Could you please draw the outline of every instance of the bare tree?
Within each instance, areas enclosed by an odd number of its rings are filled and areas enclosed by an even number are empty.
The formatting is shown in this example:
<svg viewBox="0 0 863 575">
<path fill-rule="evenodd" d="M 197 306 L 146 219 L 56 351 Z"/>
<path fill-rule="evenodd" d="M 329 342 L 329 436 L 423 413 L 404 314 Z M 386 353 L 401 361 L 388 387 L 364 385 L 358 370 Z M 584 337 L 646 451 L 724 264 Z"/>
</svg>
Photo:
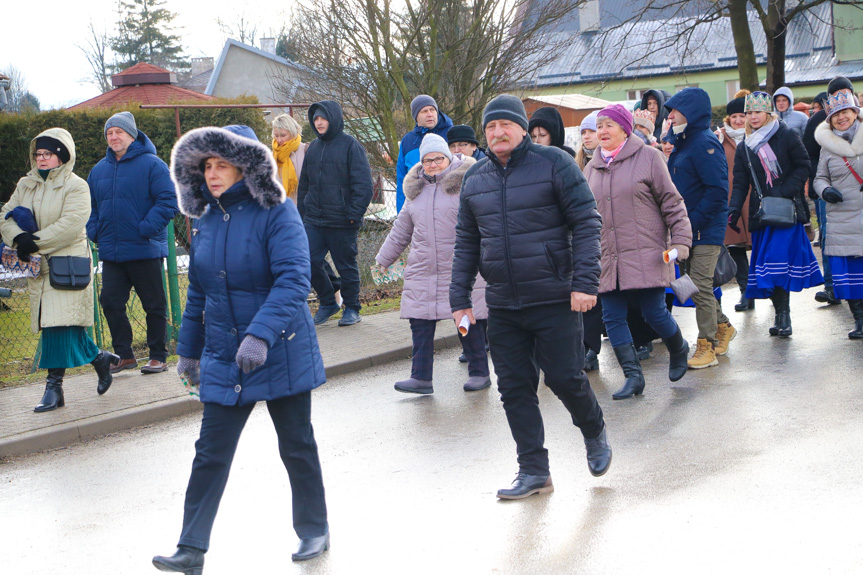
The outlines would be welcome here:
<svg viewBox="0 0 863 575">
<path fill-rule="evenodd" d="M 4 111 L 9 113 L 40 112 L 40 101 L 29 91 L 29 87 L 23 72 L 14 65 L 8 65 L 4 69 L 0 69 L 0 75 L 4 75 L 8 77 L 9 87 L 6 93 L 8 101 Z"/>
<path fill-rule="evenodd" d="M 230 17 L 230 21 L 223 20 L 219 17 L 215 18 L 220 30 L 227 38 L 231 38 L 248 45 L 254 46 L 258 32 L 258 24 L 250 20 L 243 10 L 240 14 Z"/>
<path fill-rule="evenodd" d="M 109 46 L 110 41 L 106 31 L 97 32 L 91 19 L 88 27 L 89 35 L 85 45 L 78 44 L 77 46 L 85 55 L 91 68 L 91 74 L 87 77 L 87 81 L 93 84 L 100 89 L 101 93 L 109 92 L 113 87 L 111 82 L 110 73 L 111 66 L 108 62 Z"/>
</svg>

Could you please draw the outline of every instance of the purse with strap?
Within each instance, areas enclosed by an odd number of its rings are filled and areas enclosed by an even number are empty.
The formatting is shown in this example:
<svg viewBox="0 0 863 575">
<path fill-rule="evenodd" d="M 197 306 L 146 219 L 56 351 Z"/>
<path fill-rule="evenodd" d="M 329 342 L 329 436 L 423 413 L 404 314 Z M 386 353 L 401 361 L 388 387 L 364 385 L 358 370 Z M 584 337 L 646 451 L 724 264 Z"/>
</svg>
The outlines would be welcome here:
<svg viewBox="0 0 863 575">
<path fill-rule="evenodd" d="M 49 278 L 50 284 L 54 289 L 61 290 L 83 290 L 89 285 L 91 278 L 91 262 L 89 257 L 73 256 L 53 256 L 48 259 L 49 269 Z"/>
<path fill-rule="evenodd" d="M 843 161 L 857 181 L 861 186 L 860 191 L 863 192 L 863 179 L 853 168 L 848 161 L 846 157 L 842 157 Z"/>
<path fill-rule="evenodd" d="M 744 148 L 747 158 L 748 166 L 753 180 L 753 184 L 761 205 L 755 217 L 764 225 L 780 228 L 787 228 L 792 227 L 797 223 L 796 210 L 793 200 L 786 198 L 769 196 L 765 198 L 761 191 L 758 179 L 752 166 L 750 152 L 744 141 Z"/>
<path fill-rule="evenodd" d="M 720 251 L 714 273 L 713 280 L 714 287 L 720 287 L 724 285 L 734 278 L 737 272 L 737 267 L 736 263 L 731 256 L 727 249 L 724 245 L 720 247 Z"/>
</svg>

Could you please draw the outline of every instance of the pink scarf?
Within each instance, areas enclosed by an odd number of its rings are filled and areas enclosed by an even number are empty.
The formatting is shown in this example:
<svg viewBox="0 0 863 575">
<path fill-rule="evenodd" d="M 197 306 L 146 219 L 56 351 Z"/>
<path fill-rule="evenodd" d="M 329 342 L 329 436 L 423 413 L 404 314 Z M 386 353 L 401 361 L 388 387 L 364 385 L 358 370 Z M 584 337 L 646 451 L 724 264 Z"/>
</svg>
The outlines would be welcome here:
<svg viewBox="0 0 863 575">
<path fill-rule="evenodd" d="M 615 149 L 607 153 L 604 149 L 600 149 L 602 158 L 606 164 L 610 164 L 614 160 L 616 156 L 622 149 L 626 143 L 627 139 L 623 139 L 625 140 Z"/>
</svg>

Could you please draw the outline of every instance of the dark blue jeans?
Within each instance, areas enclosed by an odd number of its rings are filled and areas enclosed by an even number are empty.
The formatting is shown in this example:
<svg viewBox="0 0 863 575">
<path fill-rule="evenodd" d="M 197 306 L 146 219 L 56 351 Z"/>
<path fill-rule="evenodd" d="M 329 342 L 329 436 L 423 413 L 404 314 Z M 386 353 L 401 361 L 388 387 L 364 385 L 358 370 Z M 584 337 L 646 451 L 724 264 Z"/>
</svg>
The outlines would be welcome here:
<svg viewBox="0 0 863 575">
<path fill-rule="evenodd" d="M 607 334 L 613 347 L 623 346 L 634 342 L 627 321 L 627 315 L 630 297 L 634 299 L 638 304 L 645 322 L 656 331 L 659 336 L 664 339 L 673 336 L 679 328 L 666 306 L 665 297 L 665 288 L 651 288 L 635 290 L 617 290 L 600 294 L 602 300 L 603 316 Z"/>
<path fill-rule="evenodd" d="M 200 436 L 195 445 L 196 453 L 186 494 L 182 532 L 178 544 L 207 551 L 213 524 L 225 488 L 240 435 L 255 405 L 229 406 L 207 403 L 204 407 Z M 281 458 L 288 473 L 292 494 L 293 527 L 300 539 L 321 536 L 328 532 L 327 514 L 320 462 L 310 418 L 311 406 L 311 391 L 300 394 L 269 401 L 267 406 L 277 434 Z M 259 490 L 263 486 L 255 485 L 245 488 Z"/>
<path fill-rule="evenodd" d="M 827 231 L 826 206 L 826 202 L 819 198 L 815 200 L 816 214 L 819 227 L 819 233 L 818 238 L 823 257 L 822 262 L 825 289 L 831 289 L 833 286 L 832 272 L 829 257 L 823 255 L 824 251 Z"/>
<path fill-rule="evenodd" d="M 358 230 L 350 228 L 329 228 L 305 224 L 309 243 L 311 270 L 311 285 L 316 292 L 322 306 L 335 306 L 335 288 L 324 268 L 325 256 L 329 252 L 341 279 L 341 294 L 345 308 L 359 311 L 361 307 L 359 302 L 360 280 L 357 262 L 357 240 Z"/>
</svg>

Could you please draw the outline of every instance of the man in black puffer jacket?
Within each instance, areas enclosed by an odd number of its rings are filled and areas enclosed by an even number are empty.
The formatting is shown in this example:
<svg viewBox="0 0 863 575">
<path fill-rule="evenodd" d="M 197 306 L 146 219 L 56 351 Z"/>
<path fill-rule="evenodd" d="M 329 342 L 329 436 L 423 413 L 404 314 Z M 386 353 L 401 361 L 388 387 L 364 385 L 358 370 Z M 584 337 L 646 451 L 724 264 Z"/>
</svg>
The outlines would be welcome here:
<svg viewBox="0 0 863 575">
<path fill-rule="evenodd" d="M 510 489 L 498 490 L 499 499 L 518 499 L 553 490 L 536 391 L 541 367 L 545 374 L 545 381 L 566 407 L 585 438 L 589 468 L 595 477 L 604 474 L 611 462 L 611 450 L 607 442 L 603 415 L 583 370 L 582 313 L 595 306 L 600 274 L 600 218 L 593 195 L 573 159 L 560 149 L 533 144 L 527 136 L 528 118 L 520 99 L 506 94 L 492 99 L 483 112 L 483 129 L 489 146 L 486 159 L 480 160 L 465 174 L 460 203 L 449 301 L 457 324 L 466 316 L 474 323 L 470 293 L 478 270 L 487 281 L 486 298 L 489 309 L 488 335 L 501 398 L 517 448 L 519 472 Z"/>
<path fill-rule="evenodd" d="M 318 295 L 320 306 L 314 318 L 314 324 L 322 324 L 341 309 L 335 299 L 335 291 L 323 265 L 326 252 L 330 253 L 341 280 L 341 294 L 344 300 L 345 310 L 339 326 L 358 324 L 360 307 L 359 298 L 360 282 L 357 264 L 357 235 L 372 196 L 372 179 L 370 167 L 364 148 L 356 139 L 344 132 L 343 112 L 339 104 L 333 101 L 321 101 L 310 106 L 308 113 L 309 121 L 318 137 L 307 149 L 298 185 L 298 208 L 308 236 L 312 272 L 311 283 Z"/>
</svg>

